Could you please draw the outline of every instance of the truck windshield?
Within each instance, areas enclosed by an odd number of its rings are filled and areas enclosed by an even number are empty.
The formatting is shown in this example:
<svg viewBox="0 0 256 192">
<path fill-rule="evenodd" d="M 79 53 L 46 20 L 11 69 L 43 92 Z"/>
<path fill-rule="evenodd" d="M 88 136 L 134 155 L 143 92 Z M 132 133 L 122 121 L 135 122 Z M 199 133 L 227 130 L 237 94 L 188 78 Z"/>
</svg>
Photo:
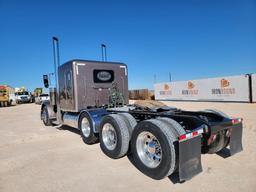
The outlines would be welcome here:
<svg viewBox="0 0 256 192">
<path fill-rule="evenodd" d="M 2 96 L 6 95 L 6 92 L 8 92 L 4 89 L 0 89 L 0 96 Z"/>
<path fill-rule="evenodd" d="M 41 94 L 40 97 L 46 97 L 50 95 L 47 94 Z"/>
<path fill-rule="evenodd" d="M 7 91 L 6 87 L 4 86 L 0 86 L 0 92 L 2 92 L 2 93 Z"/>
<path fill-rule="evenodd" d="M 29 95 L 29 93 L 25 91 L 26 92 L 18 92 L 15 94 L 20 95 Z"/>
</svg>

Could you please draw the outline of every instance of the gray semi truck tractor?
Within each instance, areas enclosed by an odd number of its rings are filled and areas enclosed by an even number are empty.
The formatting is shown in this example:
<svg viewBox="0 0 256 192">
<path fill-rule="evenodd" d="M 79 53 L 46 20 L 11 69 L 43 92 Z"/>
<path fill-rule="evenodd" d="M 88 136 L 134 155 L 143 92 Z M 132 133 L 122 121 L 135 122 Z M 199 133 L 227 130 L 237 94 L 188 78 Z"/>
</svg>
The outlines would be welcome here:
<svg viewBox="0 0 256 192">
<path fill-rule="evenodd" d="M 50 88 L 50 101 L 43 102 L 41 106 L 41 119 L 46 126 L 50 126 L 56 124 L 66 125 L 79 129 L 83 140 L 87 144 L 100 143 L 100 147 L 104 154 L 113 159 L 117 159 L 128 155 L 131 159 L 136 168 L 146 175 L 157 180 L 162 179 L 175 173 L 178 173 L 180 181 L 185 181 L 202 172 L 201 157 L 202 154 L 213 154 L 227 148 L 232 156 L 242 150 L 242 118 L 231 118 L 227 115 L 217 110 L 208 109 L 203 111 L 189 111 L 166 106 L 154 107 L 148 107 L 134 104 L 129 106 L 128 99 L 128 72 L 127 65 L 115 62 L 80 60 L 71 60 L 59 66 L 58 38 L 53 37 L 53 43 L 55 52 L 56 88 Z M 48 78 L 44 75 L 44 82 L 46 87 L 48 87 Z"/>
</svg>

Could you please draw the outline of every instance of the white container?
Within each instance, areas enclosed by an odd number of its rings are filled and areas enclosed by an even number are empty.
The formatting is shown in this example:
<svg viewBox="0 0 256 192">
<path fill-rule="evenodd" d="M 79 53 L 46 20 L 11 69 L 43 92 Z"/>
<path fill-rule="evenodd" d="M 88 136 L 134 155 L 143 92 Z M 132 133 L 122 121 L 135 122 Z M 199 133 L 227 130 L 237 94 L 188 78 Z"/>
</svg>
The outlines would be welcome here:
<svg viewBox="0 0 256 192">
<path fill-rule="evenodd" d="M 245 102 L 249 102 L 249 79 L 247 75 L 240 75 L 238 76 L 230 76 L 214 78 L 185 81 L 172 82 L 155 84 L 154 86 L 155 90 L 155 96 L 156 100 L 170 100 L 207 101 L 226 101 Z"/>
<path fill-rule="evenodd" d="M 256 74 L 252 74 L 252 98 L 253 102 L 256 102 Z"/>
</svg>

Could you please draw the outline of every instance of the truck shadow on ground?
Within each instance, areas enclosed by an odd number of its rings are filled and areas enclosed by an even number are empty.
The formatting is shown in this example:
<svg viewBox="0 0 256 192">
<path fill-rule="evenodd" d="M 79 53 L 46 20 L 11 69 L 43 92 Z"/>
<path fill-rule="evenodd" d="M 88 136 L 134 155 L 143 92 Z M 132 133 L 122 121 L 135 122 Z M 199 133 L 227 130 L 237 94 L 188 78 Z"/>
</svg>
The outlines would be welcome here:
<svg viewBox="0 0 256 192">
<path fill-rule="evenodd" d="M 16 105 L 4 106 L 0 105 L 0 108 L 9 108 L 16 107 Z"/>
<path fill-rule="evenodd" d="M 216 153 L 218 155 L 225 159 L 226 158 L 230 157 L 231 156 L 230 149 L 226 148 L 225 148 L 220 151 Z"/>
<path fill-rule="evenodd" d="M 179 184 L 185 183 L 185 181 L 180 181 L 179 177 L 179 173 L 175 172 L 177 173 L 173 173 L 172 175 L 168 176 L 168 179 L 174 184 L 180 183 Z"/>
<path fill-rule="evenodd" d="M 185 182 L 186 181 L 180 181 L 178 172 L 176 172 L 166 178 L 167 179 L 169 179 L 173 184 L 177 184 L 177 183 L 181 184 Z M 128 159 L 134 166 L 135 167 L 139 170 L 137 166 L 135 165 L 134 160 L 130 152 L 129 151 L 127 157 Z"/>
<path fill-rule="evenodd" d="M 62 125 L 58 127 L 55 127 L 59 130 L 62 130 L 69 131 L 78 135 L 80 135 L 80 130 L 76 129 L 77 128 L 70 127 L 66 125 Z"/>
</svg>

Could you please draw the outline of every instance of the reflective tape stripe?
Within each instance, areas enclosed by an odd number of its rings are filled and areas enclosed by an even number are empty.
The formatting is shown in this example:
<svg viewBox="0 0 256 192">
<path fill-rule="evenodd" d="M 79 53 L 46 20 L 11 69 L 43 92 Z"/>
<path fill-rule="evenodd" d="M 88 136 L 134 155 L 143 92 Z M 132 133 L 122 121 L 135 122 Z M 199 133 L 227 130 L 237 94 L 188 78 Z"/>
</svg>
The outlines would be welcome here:
<svg viewBox="0 0 256 192">
<path fill-rule="evenodd" d="M 198 135 L 203 133 L 205 131 L 203 130 L 205 129 L 201 128 L 199 129 L 198 129 L 192 132 L 181 135 L 179 138 L 180 141 L 183 140 L 189 139 L 193 137 L 198 136 Z"/>
<path fill-rule="evenodd" d="M 205 131 L 202 129 L 201 129 L 197 131 L 200 135 L 201 134 Z"/>
</svg>

